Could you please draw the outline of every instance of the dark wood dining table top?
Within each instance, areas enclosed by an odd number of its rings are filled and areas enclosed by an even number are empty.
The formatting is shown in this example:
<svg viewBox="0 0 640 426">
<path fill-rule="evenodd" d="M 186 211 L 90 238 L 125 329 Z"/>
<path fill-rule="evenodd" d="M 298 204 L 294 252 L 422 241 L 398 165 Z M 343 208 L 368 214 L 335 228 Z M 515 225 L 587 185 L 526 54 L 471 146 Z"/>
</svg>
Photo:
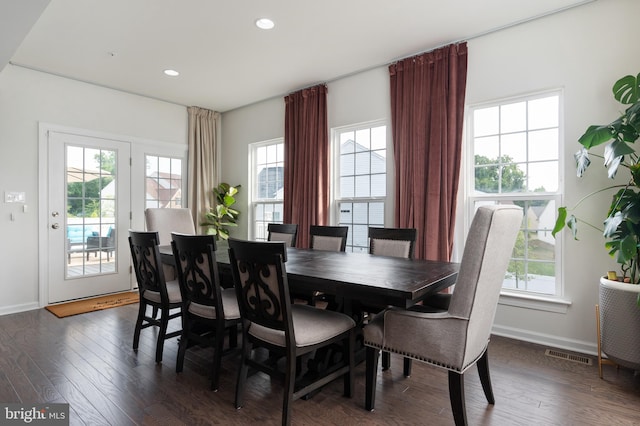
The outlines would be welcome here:
<svg viewBox="0 0 640 426">
<path fill-rule="evenodd" d="M 407 259 L 373 255 L 365 253 L 336 252 L 305 249 L 288 248 L 285 266 L 290 288 L 308 291 L 318 291 L 369 304 L 409 307 L 429 294 L 437 292 L 454 284 L 459 270 L 459 264 L 452 262 Z M 216 253 L 219 268 L 222 273 L 230 274 L 229 258 L 227 248 L 221 244 Z M 164 263 L 175 264 L 170 246 L 160 246 L 160 253 Z"/>
</svg>

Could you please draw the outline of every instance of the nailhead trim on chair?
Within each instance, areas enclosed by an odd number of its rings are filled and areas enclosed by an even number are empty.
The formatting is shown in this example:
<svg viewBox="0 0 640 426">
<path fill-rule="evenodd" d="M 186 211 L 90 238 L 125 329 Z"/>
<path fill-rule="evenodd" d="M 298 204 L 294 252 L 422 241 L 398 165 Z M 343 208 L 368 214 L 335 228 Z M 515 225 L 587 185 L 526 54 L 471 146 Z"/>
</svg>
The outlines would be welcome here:
<svg viewBox="0 0 640 426">
<path fill-rule="evenodd" d="M 462 373 L 471 366 L 476 363 L 477 360 L 480 359 L 486 350 L 486 346 L 482 354 L 475 359 L 468 363 L 461 369 L 425 358 L 406 352 L 400 351 L 371 342 L 366 341 L 363 343 L 367 346 L 374 347 L 380 350 L 398 354 L 409 358 L 414 359 L 458 373 Z"/>
</svg>

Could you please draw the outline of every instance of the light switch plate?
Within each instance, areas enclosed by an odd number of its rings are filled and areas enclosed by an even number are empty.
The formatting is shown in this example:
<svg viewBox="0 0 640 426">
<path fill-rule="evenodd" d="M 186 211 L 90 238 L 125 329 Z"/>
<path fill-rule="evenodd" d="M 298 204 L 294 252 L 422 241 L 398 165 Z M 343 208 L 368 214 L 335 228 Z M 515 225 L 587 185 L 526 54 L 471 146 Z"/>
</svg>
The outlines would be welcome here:
<svg viewBox="0 0 640 426">
<path fill-rule="evenodd" d="M 25 192 L 9 191 L 5 191 L 5 203 L 24 203 L 26 199 L 26 197 Z"/>
</svg>

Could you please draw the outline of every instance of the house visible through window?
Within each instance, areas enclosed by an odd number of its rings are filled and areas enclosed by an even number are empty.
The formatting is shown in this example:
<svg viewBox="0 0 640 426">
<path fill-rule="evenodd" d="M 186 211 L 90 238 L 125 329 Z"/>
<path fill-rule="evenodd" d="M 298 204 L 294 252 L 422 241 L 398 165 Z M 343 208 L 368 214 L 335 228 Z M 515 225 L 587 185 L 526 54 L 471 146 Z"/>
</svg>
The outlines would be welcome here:
<svg viewBox="0 0 640 426">
<path fill-rule="evenodd" d="M 473 177 L 469 200 L 471 214 L 482 204 L 516 204 L 524 208 L 524 218 L 503 285 L 503 290 L 555 296 L 561 293 L 557 278 L 559 268 L 556 253 L 556 241 L 551 235 L 561 194 L 559 184 L 560 118 L 561 92 L 549 92 L 471 108 L 469 113 L 472 148 Z"/>
<path fill-rule="evenodd" d="M 368 252 L 368 226 L 385 227 L 384 216 L 386 198 L 387 156 L 387 125 L 380 122 L 334 129 L 334 145 L 336 153 L 335 167 L 337 176 L 336 189 L 336 203 L 339 213 L 339 225 L 349 227 L 346 251 Z"/>
<path fill-rule="evenodd" d="M 178 208 L 183 207 L 182 184 L 182 159 L 178 158 L 149 155 L 145 155 L 146 172 L 145 173 L 145 208 Z"/>
<path fill-rule="evenodd" d="M 284 139 L 278 139 L 250 145 L 251 166 L 252 198 L 253 238 L 257 240 L 267 240 L 267 223 L 283 223 L 283 196 L 284 174 Z"/>
</svg>

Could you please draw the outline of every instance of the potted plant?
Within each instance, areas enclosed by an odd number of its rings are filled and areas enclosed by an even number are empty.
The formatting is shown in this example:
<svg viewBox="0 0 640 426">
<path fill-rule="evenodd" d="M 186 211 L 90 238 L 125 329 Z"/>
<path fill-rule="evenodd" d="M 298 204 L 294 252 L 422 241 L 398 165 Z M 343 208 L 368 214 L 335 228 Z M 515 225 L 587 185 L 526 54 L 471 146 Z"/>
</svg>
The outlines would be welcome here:
<svg viewBox="0 0 640 426">
<path fill-rule="evenodd" d="M 613 87 L 613 97 L 625 107 L 624 111 L 617 119 L 606 125 L 591 125 L 578 141 L 583 146 L 574 154 L 578 177 L 582 176 L 590 164 L 590 155 L 602 158 L 609 178 L 620 182 L 592 192 L 580 200 L 572 210 L 576 209 L 587 198 L 604 191 L 615 190 L 605 216 L 602 229 L 576 218 L 574 214 L 569 215 L 566 207 L 558 208 L 558 216 L 553 232 L 554 236 L 567 226 L 577 240 L 577 227 L 580 222 L 601 230 L 605 239 L 605 248 L 620 266 L 621 276 L 614 272 L 600 279 L 599 296 L 599 358 L 601 350 L 611 359 L 619 364 L 640 371 L 640 181 L 640 154 L 636 152 L 634 143 L 640 139 L 640 74 L 636 77 L 628 75 L 616 81 Z M 605 143 L 604 155 L 595 155 L 590 149 Z"/>
<path fill-rule="evenodd" d="M 238 217 L 240 212 L 232 208 L 236 201 L 235 196 L 239 192 L 240 185 L 235 186 L 231 186 L 227 183 L 222 182 L 213 191 L 217 204 L 208 211 L 205 215 L 205 221 L 200 225 L 208 227 L 207 234 L 211 235 L 215 235 L 217 240 L 222 239 L 227 240 L 229 237 L 228 227 L 236 227 Z"/>
</svg>

